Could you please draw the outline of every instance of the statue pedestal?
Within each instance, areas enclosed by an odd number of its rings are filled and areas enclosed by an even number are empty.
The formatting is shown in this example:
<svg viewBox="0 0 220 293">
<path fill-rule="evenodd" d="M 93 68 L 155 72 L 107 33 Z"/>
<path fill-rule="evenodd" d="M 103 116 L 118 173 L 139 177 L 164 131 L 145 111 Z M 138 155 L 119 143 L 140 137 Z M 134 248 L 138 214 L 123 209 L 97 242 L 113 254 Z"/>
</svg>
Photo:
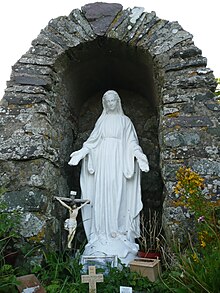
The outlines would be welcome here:
<svg viewBox="0 0 220 293">
<path fill-rule="evenodd" d="M 127 265 L 137 257 L 138 248 L 139 248 L 138 244 L 130 242 L 124 237 L 116 237 L 118 238 L 114 238 L 102 239 L 100 238 L 92 242 L 87 244 L 84 251 L 83 256 L 104 256 L 108 257 L 117 256 L 123 264 Z"/>
</svg>

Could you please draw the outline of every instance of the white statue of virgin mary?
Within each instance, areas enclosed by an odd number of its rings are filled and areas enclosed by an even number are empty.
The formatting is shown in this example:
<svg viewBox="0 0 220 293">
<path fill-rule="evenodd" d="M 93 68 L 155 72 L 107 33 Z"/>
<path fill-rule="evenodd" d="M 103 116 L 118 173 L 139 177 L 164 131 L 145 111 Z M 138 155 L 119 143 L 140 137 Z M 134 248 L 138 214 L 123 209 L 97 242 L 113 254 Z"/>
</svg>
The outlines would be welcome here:
<svg viewBox="0 0 220 293">
<path fill-rule="evenodd" d="M 77 165 L 80 160 L 82 160 L 82 164 L 80 180 L 81 190 L 83 199 L 89 199 L 91 204 L 84 207 L 82 211 L 83 222 L 88 242 L 85 248 L 84 255 L 109 256 L 115 255 L 119 257 L 123 263 L 127 264 L 136 257 L 138 246 L 135 242 L 135 238 L 139 237 L 140 228 L 139 215 L 142 208 L 140 180 L 140 171 L 149 172 L 149 166 L 147 158 L 139 145 L 135 129 L 131 121 L 123 112 L 119 95 L 114 90 L 109 90 L 103 96 L 103 111 L 101 115 L 98 119 L 90 136 L 84 143 L 81 149 L 72 153 L 69 165 Z"/>
</svg>

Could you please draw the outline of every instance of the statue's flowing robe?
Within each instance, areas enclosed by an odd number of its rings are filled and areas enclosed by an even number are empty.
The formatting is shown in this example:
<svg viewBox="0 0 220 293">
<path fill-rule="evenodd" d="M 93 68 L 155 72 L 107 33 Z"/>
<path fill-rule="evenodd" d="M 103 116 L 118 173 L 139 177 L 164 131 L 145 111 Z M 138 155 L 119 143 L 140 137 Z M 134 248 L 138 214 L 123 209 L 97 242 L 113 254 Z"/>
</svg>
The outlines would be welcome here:
<svg viewBox="0 0 220 293">
<path fill-rule="evenodd" d="M 135 238 L 139 237 L 139 214 L 142 208 L 140 180 L 140 170 L 134 155 L 135 151 L 143 151 L 139 145 L 135 129 L 131 121 L 127 116 L 119 114 L 102 114 L 98 120 L 91 134 L 87 140 L 82 146 L 90 151 L 83 160 L 80 179 L 82 198 L 90 200 L 91 204 L 84 207 L 82 211 L 83 222 L 89 246 L 93 245 L 97 241 L 104 244 L 112 243 L 112 239 L 120 239 L 127 248 L 120 248 L 119 257 L 126 257 L 130 250 L 136 251 L 138 246 L 135 242 Z"/>
</svg>

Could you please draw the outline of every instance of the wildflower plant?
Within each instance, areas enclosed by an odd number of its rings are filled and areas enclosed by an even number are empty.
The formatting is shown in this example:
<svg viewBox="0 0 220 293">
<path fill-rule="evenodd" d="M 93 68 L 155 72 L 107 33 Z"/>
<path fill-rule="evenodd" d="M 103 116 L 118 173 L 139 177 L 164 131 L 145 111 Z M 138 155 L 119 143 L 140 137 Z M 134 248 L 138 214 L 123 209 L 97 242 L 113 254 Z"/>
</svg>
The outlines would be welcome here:
<svg viewBox="0 0 220 293">
<path fill-rule="evenodd" d="M 174 191 L 178 196 L 177 205 L 181 205 L 185 207 L 190 211 L 193 216 L 194 221 L 194 225 L 197 233 L 197 239 L 200 245 L 200 247 L 205 248 L 207 244 L 207 242 L 211 242 L 215 237 L 219 232 L 219 228 L 217 216 L 217 211 L 219 207 L 219 202 L 212 201 L 211 196 L 208 196 L 204 191 L 205 186 L 204 179 L 190 168 L 183 166 L 178 170 L 176 175 L 177 181 Z"/>
<path fill-rule="evenodd" d="M 16 242 L 18 238 L 18 233 L 19 219 L 19 215 L 16 211 L 9 213 L 7 210 L 7 205 L 0 201 L 0 292 L 4 293 L 5 292 L 10 292 L 12 293 L 18 291 L 13 288 L 17 283 L 15 273 L 15 269 L 11 263 L 7 263 L 7 259 L 10 259 L 10 256 L 13 256 L 13 247 Z M 4 190 L 0 188 L 0 197 Z"/>
<path fill-rule="evenodd" d="M 177 181 L 174 191 L 178 198 L 176 202 L 177 205 L 186 207 L 192 215 L 191 220 L 193 223 L 193 231 L 188 232 L 188 247 L 183 251 L 179 250 L 177 254 L 178 260 L 178 265 L 176 269 L 172 271 L 170 275 L 172 282 L 170 282 L 169 287 L 174 286 L 176 289 L 172 292 L 218 292 L 220 285 L 219 271 L 220 273 L 220 259 L 219 255 L 220 247 L 220 222 L 218 213 L 219 211 L 219 202 L 212 201 L 212 197 L 204 193 L 204 179 L 200 177 L 197 173 L 184 166 L 178 170 L 176 175 Z M 182 289 L 179 291 L 177 288 Z"/>
<path fill-rule="evenodd" d="M 176 205 L 183 206 L 187 208 L 191 214 L 193 214 L 196 219 L 203 217 L 210 220 L 212 211 L 211 207 L 212 205 L 209 199 L 208 200 L 204 191 L 204 179 L 190 168 L 183 166 L 176 172 L 177 183 L 174 189 L 175 194 L 178 196 L 178 201 L 177 199 Z"/>
</svg>

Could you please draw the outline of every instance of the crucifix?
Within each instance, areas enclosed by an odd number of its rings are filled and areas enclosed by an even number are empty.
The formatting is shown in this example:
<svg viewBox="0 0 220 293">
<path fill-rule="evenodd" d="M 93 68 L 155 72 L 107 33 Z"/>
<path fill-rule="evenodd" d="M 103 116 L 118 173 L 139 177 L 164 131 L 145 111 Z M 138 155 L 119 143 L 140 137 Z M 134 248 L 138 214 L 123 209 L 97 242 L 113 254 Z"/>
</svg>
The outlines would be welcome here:
<svg viewBox="0 0 220 293">
<path fill-rule="evenodd" d="M 65 207 L 69 210 L 69 219 L 66 219 L 64 223 L 64 228 L 69 232 L 68 237 L 68 248 L 71 248 L 71 243 L 74 237 L 77 226 L 77 222 L 76 220 L 79 210 L 85 206 L 87 204 L 91 202 L 88 200 L 75 199 L 76 192 L 75 191 L 71 191 L 70 193 L 71 197 L 70 198 L 62 197 L 55 197 L 56 201 L 57 200 Z M 69 202 L 70 205 L 68 205 L 64 202 Z M 82 204 L 79 206 L 77 206 L 77 204 Z"/>
<path fill-rule="evenodd" d="M 103 276 L 102 274 L 96 274 L 96 267 L 94 266 L 89 266 L 89 275 L 82 275 L 81 278 L 82 283 L 89 283 L 89 293 L 96 293 L 96 283 L 104 281 Z"/>
</svg>

